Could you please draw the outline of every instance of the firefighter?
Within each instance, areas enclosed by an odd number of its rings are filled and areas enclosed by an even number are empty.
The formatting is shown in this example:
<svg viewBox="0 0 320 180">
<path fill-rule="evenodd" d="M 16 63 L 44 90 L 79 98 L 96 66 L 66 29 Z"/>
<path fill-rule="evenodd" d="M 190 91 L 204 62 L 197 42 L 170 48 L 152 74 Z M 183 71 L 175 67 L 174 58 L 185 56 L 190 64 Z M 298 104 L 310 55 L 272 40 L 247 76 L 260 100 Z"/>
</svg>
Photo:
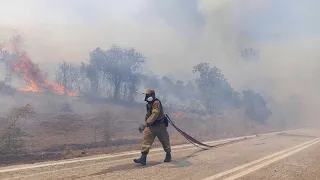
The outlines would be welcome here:
<svg viewBox="0 0 320 180">
<path fill-rule="evenodd" d="M 139 164 L 146 165 L 147 154 L 148 154 L 152 144 L 154 141 L 155 137 L 157 137 L 161 143 L 166 154 L 164 161 L 165 162 L 170 162 L 171 160 L 171 150 L 169 136 L 167 129 L 168 125 L 168 121 L 164 113 L 163 108 L 163 107 L 160 100 L 155 97 L 155 91 L 152 89 L 147 89 L 145 95 L 145 100 L 147 103 L 146 108 L 147 106 L 147 113 L 145 119 L 145 123 L 141 125 L 140 124 L 139 131 L 141 134 L 144 130 L 144 135 L 141 147 L 141 157 L 138 159 L 134 159 L 134 162 Z"/>
</svg>

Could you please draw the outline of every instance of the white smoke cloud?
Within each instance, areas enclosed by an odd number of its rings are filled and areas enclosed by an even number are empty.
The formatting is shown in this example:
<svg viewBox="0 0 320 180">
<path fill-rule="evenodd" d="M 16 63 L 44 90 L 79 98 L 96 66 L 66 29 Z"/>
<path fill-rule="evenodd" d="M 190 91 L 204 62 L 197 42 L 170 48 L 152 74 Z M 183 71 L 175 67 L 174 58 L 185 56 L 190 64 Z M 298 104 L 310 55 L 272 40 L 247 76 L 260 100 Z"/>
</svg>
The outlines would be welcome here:
<svg viewBox="0 0 320 180">
<path fill-rule="evenodd" d="M 262 1 L 248 0 L 199 0 L 195 2 L 191 0 L 164 0 L 160 2 L 153 0 L 71 0 L 67 1 L 59 0 L 2 0 L 0 8 L 0 41 L 17 33 L 22 34 L 25 40 L 25 47 L 35 62 L 42 64 L 64 60 L 78 62 L 88 59 L 88 53 L 97 46 L 107 49 L 113 44 L 138 48 L 148 59 L 147 65 L 154 72 L 158 74 L 174 74 L 181 77 L 185 77 L 185 73 L 190 73 L 192 66 L 200 62 L 205 61 L 218 66 L 233 85 L 238 89 L 249 88 L 257 90 L 271 96 L 278 101 L 289 101 L 293 94 L 303 99 L 305 107 L 312 107 L 318 104 L 317 93 L 319 89 L 319 54 L 317 48 L 320 44 L 320 23 L 316 21 L 320 16 L 316 9 L 320 4 L 317 0 L 307 0 L 303 1 L 293 0 L 266 0 Z M 247 62 L 239 57 L 240 50 L 251 46 L 260 50 L 259 61 Z"/>
</svg>

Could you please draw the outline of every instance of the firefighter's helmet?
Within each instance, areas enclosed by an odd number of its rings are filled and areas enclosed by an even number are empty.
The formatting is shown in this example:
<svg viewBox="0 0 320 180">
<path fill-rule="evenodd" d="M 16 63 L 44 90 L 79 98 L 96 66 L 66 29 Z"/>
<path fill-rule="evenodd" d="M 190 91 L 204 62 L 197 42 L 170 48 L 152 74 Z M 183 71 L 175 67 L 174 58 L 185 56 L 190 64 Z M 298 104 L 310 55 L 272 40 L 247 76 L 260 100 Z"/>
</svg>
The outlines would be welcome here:
<svg viewBox="0 0 320 180">
<path fill-rule="evenodd" d="M 155 91 L 153 89 L 149 88 L 147 89 L 146 90 L 145 94 L 148 95 L 155 94 Z"/>
</svg>

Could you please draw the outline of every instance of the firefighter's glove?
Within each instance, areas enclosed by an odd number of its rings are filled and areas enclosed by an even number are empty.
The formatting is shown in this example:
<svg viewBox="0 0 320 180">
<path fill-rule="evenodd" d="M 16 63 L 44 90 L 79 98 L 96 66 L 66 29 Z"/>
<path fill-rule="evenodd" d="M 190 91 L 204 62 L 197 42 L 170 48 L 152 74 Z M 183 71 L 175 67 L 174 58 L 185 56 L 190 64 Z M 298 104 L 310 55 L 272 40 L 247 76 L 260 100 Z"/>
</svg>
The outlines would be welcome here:
<svg viewBox="0 0 320 180">
<path fill-rule="evenodd" d="M 139 132 L 142 133 L 147 126 L 146 124 L 141 124 L 139 127 Z"/>
</svg>

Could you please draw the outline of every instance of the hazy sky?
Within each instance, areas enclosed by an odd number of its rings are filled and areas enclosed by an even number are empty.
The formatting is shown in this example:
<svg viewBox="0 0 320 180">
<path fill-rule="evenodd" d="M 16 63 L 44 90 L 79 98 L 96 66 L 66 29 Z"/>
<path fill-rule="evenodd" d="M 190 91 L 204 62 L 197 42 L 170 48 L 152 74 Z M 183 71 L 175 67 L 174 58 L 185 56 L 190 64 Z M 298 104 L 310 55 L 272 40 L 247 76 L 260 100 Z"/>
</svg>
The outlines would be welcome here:
<svg viewBox="0 0 320 180">
<path fill-rule="evenodd" d="M 310 94 L 318 93 L 320 78 L 319 71 L 320 23 L 319 0 L 175 0 L 16 0 L 2 0 L 0 8 L 0 40 L 8 38 L 10 34 L 20 33 L 25 38 L 25 48 L 36 63 L 63 61 L 79 62 L 88 59 L 88 53 L 97 46 L 107 48 L 114 44 L 129 47 L 134 47 L 141 51 L 148 58 L 147 65 L 154 72 L 158 74 L 176 74 L 180 71 L 190 73 L 193 65 L 203 61 L 209 62 L 213 65 L 217 65 L 236 88 L 251 88 L 270 94 L 279 99 L 288 99 L 292 94 L 309 99 L 314 99 Z M 255 62 L 247 62 L 239 58 L 239 51 L 247 47 L 252 47 L 260 49 L 260 55 Z M 308 96 L 304 91 L 308 87 Z"/>
</svg>

